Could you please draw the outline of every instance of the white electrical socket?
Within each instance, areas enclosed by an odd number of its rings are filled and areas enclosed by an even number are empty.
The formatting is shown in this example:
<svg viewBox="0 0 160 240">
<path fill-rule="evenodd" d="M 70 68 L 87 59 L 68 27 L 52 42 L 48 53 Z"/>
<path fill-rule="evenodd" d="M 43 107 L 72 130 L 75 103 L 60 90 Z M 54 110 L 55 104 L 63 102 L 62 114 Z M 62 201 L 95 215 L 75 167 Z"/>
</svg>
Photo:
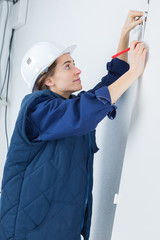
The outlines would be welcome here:
<svg viewBox="0 0 160 240">
<path fill-rule="evenodd" d="M 17 29 L 25 25 L 26 21 L 28 5 L 28 1 L 30 0 L 19 0 L 18 2 L 13 5 L 12 5 L 9 19 L 9 23 L 11 28 L 13 29 Z"/>
</svg>

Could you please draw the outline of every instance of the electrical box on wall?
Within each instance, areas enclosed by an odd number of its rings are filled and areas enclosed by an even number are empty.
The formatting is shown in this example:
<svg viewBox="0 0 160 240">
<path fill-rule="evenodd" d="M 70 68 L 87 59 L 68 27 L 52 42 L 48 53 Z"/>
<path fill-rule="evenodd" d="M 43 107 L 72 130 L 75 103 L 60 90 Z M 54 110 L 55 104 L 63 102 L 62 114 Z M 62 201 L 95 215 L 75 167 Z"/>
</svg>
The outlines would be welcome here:
<svg viewBox="0 0 160 240">
<path fill-rule="evenodd" d="M 10 14 L 10 20 L 9 18 L 10 23 L 10 27 L 13 29 L 17 29 L 25 25 L 26 21 L 28 5 L 28 1 L 30 0 L 20 0 L 12 6 Z"/>
</svg>

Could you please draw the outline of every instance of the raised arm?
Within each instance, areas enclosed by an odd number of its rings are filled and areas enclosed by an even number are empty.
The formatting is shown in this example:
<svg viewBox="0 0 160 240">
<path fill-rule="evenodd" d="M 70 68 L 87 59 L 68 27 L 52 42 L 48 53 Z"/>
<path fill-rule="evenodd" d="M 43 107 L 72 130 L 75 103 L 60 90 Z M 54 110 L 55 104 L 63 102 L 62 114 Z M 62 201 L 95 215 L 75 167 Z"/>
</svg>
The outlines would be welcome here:
<svg viewBox="0 0 160 240">
<path fill-rule="evenodd" d="M 135 28 L 135 27 L 143 22 L 143 17 L 142 19 L 143 13 L 144 12 L 138 11 L 130 10 L 127 17 L 125 22 L 122 28 L 121 33 L 120 39 L 117 51 L 117 53 L 124 50 L 128 48 L 129 42 L 129 35 L 131 30 Z M 128 62 L 128 52 L 116 57 L 124 61 Z"/>
<path fill-rule="evenodd" d="M 115 82 L 108 87 L 109 93 L 110 91 L 111 100 L 112 104 L 116 102 L 119 98 L 133 83 L 143 72 L 144 71 L 146 56 L 147 50 L 143 44 L 142 43 L 138 43 L 137 45 L 137 41 L 133 41 L 131 44 L 129 56 L 130 56 L 130 69 Z"/>
</svg>

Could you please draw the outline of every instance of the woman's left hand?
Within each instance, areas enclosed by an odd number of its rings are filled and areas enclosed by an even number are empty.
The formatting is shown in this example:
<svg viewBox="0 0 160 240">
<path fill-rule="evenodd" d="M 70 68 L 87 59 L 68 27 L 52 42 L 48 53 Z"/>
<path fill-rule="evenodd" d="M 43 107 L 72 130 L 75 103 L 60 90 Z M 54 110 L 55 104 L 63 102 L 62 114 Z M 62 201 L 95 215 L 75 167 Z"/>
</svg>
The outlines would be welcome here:
<svg viewBox="0 0 160 240">
<path fill-rule="evenodd" d="M 143 17 L 142 19 L 143 13 L 142 11 L 138 11 L 130 10 L 127 17 L 125 22 L 121 31 L 121 35 L 118 47 L 117 52 L 119 52 L 127 48 L 128 48 L 129 40 L 129 34 L 131 30 L 135 28 L 135 27 L 143 22 Z M 117 57 L 118 58 L 124 61 L 128 62 L 128 53 L 125 53 Z"/>
<path fill-rule="evenodd" d="M 128 14 L 127 18 L 122 29 L 122 33 L 125 34 L 130 34 L 128 33 L 138 25 L 140 25 L 143 21 L 143 17 L 142 19 L 143 13 L 142 11 L 138 11 L 130 10 Z"/>
</svg>

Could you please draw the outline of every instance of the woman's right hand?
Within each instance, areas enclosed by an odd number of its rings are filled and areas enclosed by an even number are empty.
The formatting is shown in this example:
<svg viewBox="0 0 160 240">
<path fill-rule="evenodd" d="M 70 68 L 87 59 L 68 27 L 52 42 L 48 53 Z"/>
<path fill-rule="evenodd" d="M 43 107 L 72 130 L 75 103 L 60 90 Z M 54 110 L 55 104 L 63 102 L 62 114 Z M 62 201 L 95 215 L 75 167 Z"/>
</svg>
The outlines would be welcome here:
<svg viewBox="0 0 160 240">
<path fill-rule="evenodd" d="M 145 67 L 146 56 L 147 50 L 145 46 L 143 45 L 145 44 L 140 43 L 136 40 L 131 42 L 129 55 L 130 59 L 130 67 L 129 71 L 137 78 L 141 75 L 142 75 L 143 72 Z"/>
</svg>

